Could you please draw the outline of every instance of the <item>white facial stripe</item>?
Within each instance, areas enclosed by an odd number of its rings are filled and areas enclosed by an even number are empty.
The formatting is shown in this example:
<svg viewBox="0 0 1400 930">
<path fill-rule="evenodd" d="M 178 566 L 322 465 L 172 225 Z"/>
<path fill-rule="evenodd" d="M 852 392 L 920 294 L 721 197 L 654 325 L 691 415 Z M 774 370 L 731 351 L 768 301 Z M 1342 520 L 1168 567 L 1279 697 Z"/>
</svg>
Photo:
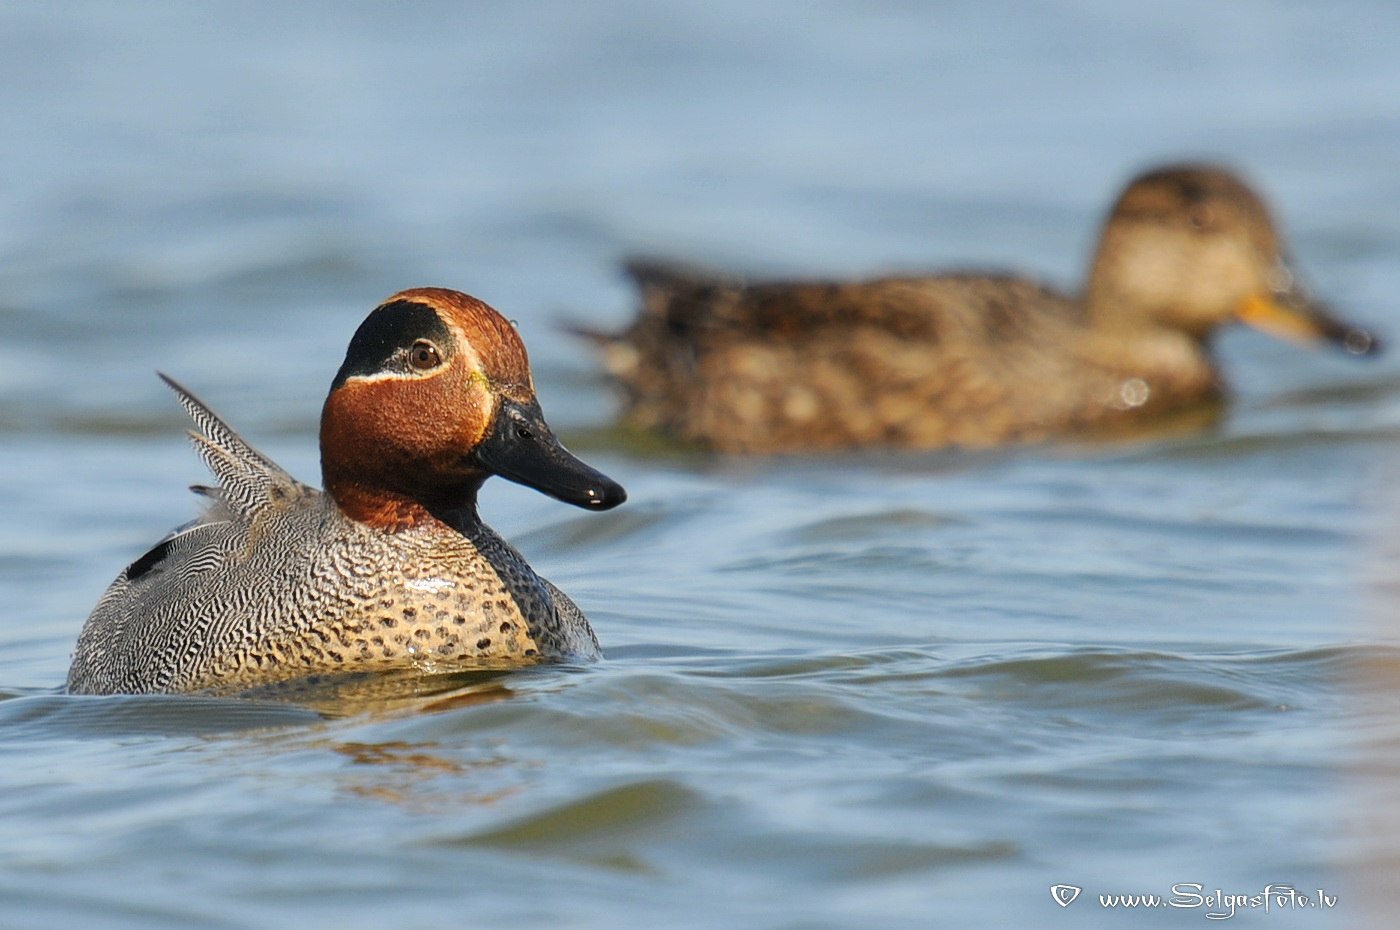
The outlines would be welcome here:
<svg viewBox="0 0 1400 930">
<path fill-rule="evenodd" d="M 416 380 L 424 380 L 438 376 L 446 371 L 448 366 L 444 365 L 429 371 L 395 372 L 383 371 L 367 375 L 351 375 L 346 378 L 345 382 L 369 383 L 393 380 L 401 381 Z"/>
</svg>

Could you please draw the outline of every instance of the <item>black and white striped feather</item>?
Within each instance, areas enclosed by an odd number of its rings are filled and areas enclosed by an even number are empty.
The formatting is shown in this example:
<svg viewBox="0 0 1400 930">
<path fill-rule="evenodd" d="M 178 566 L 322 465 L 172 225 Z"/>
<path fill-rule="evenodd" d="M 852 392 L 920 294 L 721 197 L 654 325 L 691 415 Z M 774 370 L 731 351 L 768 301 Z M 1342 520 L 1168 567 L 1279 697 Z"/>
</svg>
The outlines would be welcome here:
<svg viewBox="0 0 1400 930">
<path fill-rule="evenodd" d="M 174 392 L 197 429 L 189 433 L 196 452 L 218 481 L 220 492 L 217 497 L 232 514 L 249 519 L 273 502 L 284 501 L 310 490 L 245 441 L 220 418 L 190 392 L 162 372 L 159 376 Z M 209 489 L 195 486 L 196 492 L 210 496 Z"/>
</svg>

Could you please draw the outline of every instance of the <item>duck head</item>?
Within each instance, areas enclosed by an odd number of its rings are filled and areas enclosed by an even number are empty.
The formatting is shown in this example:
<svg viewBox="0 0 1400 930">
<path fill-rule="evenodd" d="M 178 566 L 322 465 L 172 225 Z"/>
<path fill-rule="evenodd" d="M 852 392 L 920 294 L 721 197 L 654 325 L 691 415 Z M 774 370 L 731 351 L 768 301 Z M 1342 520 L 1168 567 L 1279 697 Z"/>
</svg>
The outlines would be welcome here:
<svg viewBox="0 0 1400 930">
<path fill-rule="evenodd" d="M 477 491 L 489 475 L 499 475 L 576 506 L 605 511 L 625 501 L 624 488 L 567 452 L 545 421 L 535 395 L 526 351 L 513 325 L 485 303 L 458 291 L 421 287 L 396 293 L 370 313 L 353 337 L 324 405 L 320 433 L 323 479 L 327 491 L 346 514 L 369 525 L 392 529 L 474 510 Z"/>
<path fill-rule="evenodd" d="M 1236 320 L 1277 336 L 1308 343 L 1329 342 L 1355 355 L 1376 353 L 1380 345 L 1368 330 L 1339 320 L 1310 297 L 1290 264 L 1279 234 L 1262 199 L 1233 173 L 1215 166 L 1185 164 L 1161 167 L 1136 177 L 1119 196 L 1105 224 L 1091 270 L 1086 299 L 1095 321 L 1104 326 L 1153 324 L 1181 330 L 1203 340 L 1217 327 Z"/>
</svg>

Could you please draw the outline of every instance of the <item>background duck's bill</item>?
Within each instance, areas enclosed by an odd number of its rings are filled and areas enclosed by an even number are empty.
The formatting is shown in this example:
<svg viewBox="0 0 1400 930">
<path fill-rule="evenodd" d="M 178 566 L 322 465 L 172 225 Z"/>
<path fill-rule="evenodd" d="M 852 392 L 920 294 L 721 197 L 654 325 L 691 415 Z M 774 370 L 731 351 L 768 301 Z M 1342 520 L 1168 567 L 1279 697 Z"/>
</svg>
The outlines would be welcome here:
<svg viewBox="0 0 1400 930">
<path fill-rule="evenodd" d="M 1298 298 L 1291 294 L 1276 295 L 1252 295 L 1243 302 L 1238 315 L 1241 322 L 1254 328 L 1278 337 L 1307 344 L 1325 341 L 1335 344 L 1354 355 L 1374 355 L 1380 351 L 1380 343 L 1368 329 L 1338 319 L 1321 305 Z"/>
</svg>

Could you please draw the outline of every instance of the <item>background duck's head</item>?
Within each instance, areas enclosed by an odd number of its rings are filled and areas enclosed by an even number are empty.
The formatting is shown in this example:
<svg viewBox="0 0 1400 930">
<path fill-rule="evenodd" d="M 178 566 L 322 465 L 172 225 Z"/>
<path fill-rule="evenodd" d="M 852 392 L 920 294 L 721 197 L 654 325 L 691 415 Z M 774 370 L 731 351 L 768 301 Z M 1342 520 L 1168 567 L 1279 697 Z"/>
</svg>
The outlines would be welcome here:
<svg viewBox="0 0 1400 930">
<path fill-rule="evenodd" d="M 372 525 L 393 526 L 418 522 L 428 515 L 474 508 L 477 489 L 493 473 L 581 507 L 604 510 L 622 503 L 626 494 L 619 485 L 577 459 L 562 446 L 545 421 L 537 401 L 525 349 L 513 325 L 485 303 L 458 291 L 421 287 L 394 294 L 372 312 L 356 331 L 324 405 L 321 426 L 322 471 L 326 489 L 348 515 Z"/>
<path fill-rule="evenodd" d="M 1268 210 L 1261 198 L 1233 173 L 1215 166 L 1183 164 L 1160 167 L 1136 177 L 1120 195 L 1107 218 L 1090 273 L 1086 296 L 1090 314 L 1103 326 L 1155 324 L 1181 330 L 1203 340 L 1218 326 L 1237 320 L 1278 336 L 1305 342 L 1329 341 L 1357 355 L 1374 353 L 1379 346 L 1369 331 L 1338 320 L 1309 296 L 1293 268 Z"/>
</svg>

